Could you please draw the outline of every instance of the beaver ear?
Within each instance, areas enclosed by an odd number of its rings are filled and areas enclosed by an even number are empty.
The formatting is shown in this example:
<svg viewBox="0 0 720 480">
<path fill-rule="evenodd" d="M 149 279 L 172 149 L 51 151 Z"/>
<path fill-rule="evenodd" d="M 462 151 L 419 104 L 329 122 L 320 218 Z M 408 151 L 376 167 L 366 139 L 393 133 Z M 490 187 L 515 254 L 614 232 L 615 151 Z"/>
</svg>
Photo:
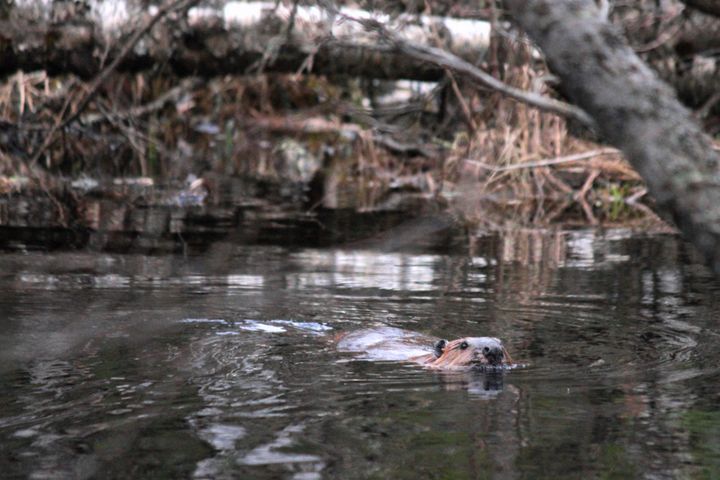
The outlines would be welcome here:
<svg viewBox="0 0 720 480">
<path fill-rule="evenodd" d="M 436 342 L 433 347 L 435 357 L 438 358 L 442 355 L 447 344 L 447 340 L 441 339 Z"/>
</svg>

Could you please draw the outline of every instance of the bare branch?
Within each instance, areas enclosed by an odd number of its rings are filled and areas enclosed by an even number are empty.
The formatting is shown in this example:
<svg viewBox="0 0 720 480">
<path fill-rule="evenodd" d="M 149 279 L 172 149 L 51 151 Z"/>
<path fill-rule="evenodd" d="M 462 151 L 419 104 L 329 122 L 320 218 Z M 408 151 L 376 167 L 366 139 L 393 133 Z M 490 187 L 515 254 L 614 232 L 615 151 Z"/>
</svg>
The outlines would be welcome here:
<svg viewBox="0 0 720 480">
<path fill-rule="evenodd" d="M 605 155 L 615 155 L 620 154 L 619 150 L 612 148 L 602 148 L 581 153 L 548 159 L 540 161 L 499 166 L 490 165 L 470 159 L 465 159 L 466 162 L 483 169 L 498 172 L 525 169 L 544 167 L 580 161 L 589 159 Z"/>
<path fill-rule="evenodd" d="M 451 53 L 441 49 L 409 42 L 390 31 L 377 21 L 347 17 L 347 19 L 362 24 L 366 29 L 377 32 L 380 37 L 402 53 L 415 59 L 431 63 L 469 77 L 483 85 L 516 100 L 544 111 L 554 113 L 567 118 L 573 118 L 589 128 L 595 128 L 594 120 L 580 108 L 545 96 L 512 87 Z"/>
<path fill-rule="evenodd" d="M 69 101 L 66 105 L 76 104 L 74 112 L 64 119 L 65 108 L 37 151 L 32 155 L 30 165 L 34 166 L 43 154 L 55 141 L 55 134 L 69 125 L 77 119 L 96 95 L 102 85 L 116 69 L 120 63 L 124 60 L 144 35 L 150 31 L 163 17 L 174 11 L 188 8 L 200 0 L 171 0 L 159 8 L 156 14 L 152 17 L 130 37 L 114 60 L 107 66 L 92 80 L 83 93 L 78 94 L 79 98 Z"/>
</svg>

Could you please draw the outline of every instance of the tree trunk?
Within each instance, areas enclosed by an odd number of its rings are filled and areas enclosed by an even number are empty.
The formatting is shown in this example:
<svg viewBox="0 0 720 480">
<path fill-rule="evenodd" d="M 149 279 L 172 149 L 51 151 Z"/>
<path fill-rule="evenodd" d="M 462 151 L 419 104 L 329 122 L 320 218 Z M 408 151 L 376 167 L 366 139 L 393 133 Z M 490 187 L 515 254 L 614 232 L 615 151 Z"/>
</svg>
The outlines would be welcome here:
<svg viewBox="0 0 720 480">
<path fill-rule="evenodd" d="M 228 2 L 220 7 L 192 7 L 184 18 L 169 20 L 153 29 L 147 41 L 141 43 L 120 65 L 119 70 L 136 71 L 165 64 L 178 74 L 199 75 L 241 74 L 262 71 L 295 72 L 302 69 L 320 74 L 343 74 L 378 78 L 438 80 L 444 72 L 437 66 L 410 59 L 388 48 L 380 48 L 375 34 L 366 32 L 359 23 L 344 19 L 342 15 L 364 19 L 373 18 L 412 42 L 441 46 L 474 64 L 488 47 L 491 27 L 488 22 L 427 16 L 402 16 L 391 18 L 386 15 L 352 9 L 341 9 L 341 16 L 332 17 L 318 7 L 298 6 L 296 10 L 279 4 L 260 2 Z M 18 6 L 11 8 L 7 19 L 0 20 L 0 75 L 12 74 L 17 70 L 46 70 L 49 74 L 72 73 L 86 78 L 97 74 L 101 67 L 111 62 L 137 18 L 148 15 L 147 11 L 133 11 L 129 2 L 98 2 L 99 10 L 48 15 L 31 9 Z"/>
<path fill-rule="evenodd" d="M 716 0 L 682 0 L 685 4 L 700 11 L 717 16 L 720 16 L 720 3 Z"/>
<path fill-rule="evenodd" d="M 704 255 L 716 274 L 720 275 L 720 160 L 709 139 L 691 119 L 689 113 L 679 102 L 672 91 L 637 56 L 614 27 L 602 19 L 592 0 L 505 0 L 514 17 L 536 42 L 545 54 L 552 70 L 561 77 L 565 93 L 594 118 L 603 137 L 621 150 L 646 181 L 659 209 L 671 216 L 684 234 Z"/>
<path fill-rule="evenodd" d="M 720 18 L 686 8 L 683 12 L 682 5 L 670 2 L 655 3 L 646 0 L 628 3 L 615 9 L 612 18 L 613 23 L 623 28 L 629 42 L 661 77 L 676 89 L 682 102 L 693 109 L 702 108 L 708 100 L 713 101 L 720 88 L 720 79 L 716 73 L 720 70 L 720 62 L 717 58 L 716 52 L 720 49 Z"/>
</svg>

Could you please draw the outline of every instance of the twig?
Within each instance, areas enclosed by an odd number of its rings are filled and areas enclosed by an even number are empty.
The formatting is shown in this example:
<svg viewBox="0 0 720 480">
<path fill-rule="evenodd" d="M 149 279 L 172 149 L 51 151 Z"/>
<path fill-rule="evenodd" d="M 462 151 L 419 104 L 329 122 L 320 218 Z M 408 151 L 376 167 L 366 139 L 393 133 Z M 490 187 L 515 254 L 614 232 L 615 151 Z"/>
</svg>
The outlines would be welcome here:
<svg viewBox="0 0 720 480">
<path fill-rule="evenodd" d="M 295 21 L 298 9 L 298 5 L 299 1 L 298 0 L 294 0 L 292 9 L 290 15 L 285 33 L 286 40 L 287 44 L 291 42 L 291 37 L 293 29 L 295 25 Z"/>
<path fill-rule="evenodd" d="M 301 115 L 285 116 L 265 116 L 255 115 L 248 119 L 247 126 L 253 128 L 258 128 L 275 132 L 311 134 L 325 134 L 340 133 L 354 136 L 359 134 L 364 130 L 359 125 L 348 123 L 344 123 L 338 120 L 331 120 L 321 117 L 305 117 Z"/>
<path fill-rule="evenodd" d="M 390 151 L 396 154 L 400 154 L 412 156 L 421 156 L 427 158 L 433 159 L 438 157 L 440 152 L 438 148 L 433 148 L 433 146 L 419 143 L 403 143 L 389 136 L 375 133 L 373 139 L 376 143 L 381 145 Z"/>
<path fill-rule="evenodd" d="M 684 6 L 678 4 L 678 8 L 670 9 L 670 11 L 660 16 L 661 26 L 666 25 L 671 25 L 665 28 L 656 35 L 654 40 L 644 45 L 636 46 L 632 48 L 638 53 L 646 53 L 659 47 L 671 40 L 681 32 L 684 24 L 684 20 L 683 18 L 685 10 Z M 674 26 L 670 24 L 678 19 Z"/>
<path fill-rule="evenodd" d="M 592 187 L 595 180 L 601 173 L 597 170 L 592 170 L 588 175 L 583 185 L 580 189 L 575 195 L 575 199 L 585 199 L 588 192 Z"/>
<path fill-rule="evenodd" d="M 174 101 L 184 93 L 192 90 L 197 86 L 203 83 L 200 79 L 192 79 L 183 81 L 181 84 L 168 90 L 153 100 L 145 104 L 138 106 L 119 112 L 113 112 L 113 117 L 117 120 L 122 120 L 128 118 L 135 118 L 143 116 L 161 109 L 169 102 Z M 107 115 L 103 114 L 89 114 L 82 117 L 81 122 L 86 125 L 97 123 L 107 119 Z"/>
<path fill-rule="evenodd" d="M 588 192 L 592 187 L 595 180 L 601 173 L 597 170 L 592 170 L 589 174 L 581 189 L 574 195 L 574 199 L 580 204 L 588 220 L 591 225 L 597 225 L 598 221 L 594 215 L 591 207 L 587 201 L 586 197 Z"/>
<path fill-rule="evenodd" d="M 468 126 L 471 131 L 470 133 L 473 134 L 477 131 L 477 125 L 473 119 L 471 114 L 470 109 L 467 103 L 463 97 L 454 75 L 449 71 L 448 74 L 453 91 L 461 107 L 464 116 Z"/>
<path fill-rule="evenodd" d="M 434 47 L 412 44 L 396 37 L 395 44 L 400 51 L 416 59 L 430 62 L 468 76 L 482 84 L 509 97 L 542 110 L 575 119 L 590 128 L 594 128 L 594 120 L 580 108 L 560 101 L 531 92 L 525 91 L 508 85 L 458 57 L 446 51 Z"/>
<path fill-rule="evenodd" d="M 625 203 L 631 208 L 639 211 L 648 217 L 655 219 L 661 222 L 665 223 L 661 217 L 655 212 L 651 208 L 644 204 L 639 202 L 631 203 Z"/>
<path fill-rule="evenodd" d="M 559 202 L 544 216 L 544 221 L 547 224 L 553 223 L 552 222 L 566 211 L 573 203 L 568 199 L 564 199 Z"/>
<path fill-rule="evenodd" d="M 703 104 L 693 115 L 697 118 L 701 119 L 705 119 L 713 108 L 720 100 L 720 92 L 716 92 L 710 96 Z"/>
<path fill-rule="evenodd" d="M 565 194 L 568 195 L 573 192 L 572 188 L 565 182 L 556 176 L 550 169 L 545 168 L 538 170 L 543 174 L 550 184 L 554 186 L 559 190 Z"/>
<path fill-rule="evenodd" d="M 246 72 L 260 74 L 264 73 L 265 69 L 268 65 L 272 65 L 278 57 L 281 48 L 286 44 L 290 43 L 292 32 L 294 28 L 298 9 L 298 0 L 294 0 L 292 9 L 290 13 L 285 31 L 271 38 L 267 43 L 267 47 L 264 49 L 262 57 L 247 68 Z M 298 70 L 298 73 L 302 72 L 307 61 L 311 69 L 314 57 L 314 53 L 310 53 Z M 274 10 L 277 10 L 281 5 L 279 0 L 276 0 Z"/>
<path fill-rule="evenodd" d="M 625 203 L 629 205 L 633 205 L 637 203 L 639 199 L 646 195 L 648 191 L 647 190 L 646 188 L 641 188 L 630 196 L 626 198 L 625 199 Z"/>
<path fill-rule="evenodd" d="M 63 129 L 77 119 L 96 95 L 102 85 L 128 55 L 144 35 L 154 27 L 158 21 L 173 11 L 189 7 L 200 0 L 173 0 L 160 7 L 155 15 L 141 28 L 136 31 L 125 44 L 113 61 L 94 78 L 77 102 L 77 106 L 74 112 L 63 120 L 64 112 L 57 120 L 41 145 L 31 158 L 30 165 L 34 166 L 42 155 L 54 142 L 57 131 Z"/>
<path fill-rule="evenodd" d="M 653 41 L 647 44 L 635 47 L 634 46 L 634 50 L 638 53 L 646 53 L 656 49 L 668 42 L 678 35 L 682 29 L 683 25 L 682 23 L 679 23 L 674 26 L 669 28 L 663 32 Z"/>
<path fill-rule="evenodd" d="M 97 107 L 108 123 L 118 129 L 121 135 L 126 138 L 130 144 L 135 150 L 138 155 L 144 155 L 144 147 L 138 142 L 143 142 L 146 144 L 151 144 L 161 153 L 167 156 L 169 153 L 162 142 L 151 136 L 140 131 L 136 128 L 130 125 L 126 125 L 122 122 L 128 118 L 133 119 L 133 116 L 125 117 L 120 113 L 113 112 L 100 102 Z"/>
<path fill-rule="evenodd" d="M 569 163 L 592 158 L 599 156 L 605 155 L 620 154 L 619 150 L 612 148 L 602 148 L 582 153 L 549 159 L 540 161 L 502 166 L 495 166 L 487 164 L 471 159 L 464 159 L 464 161 L 484 170 L 489 170 L 494 172 L 498 172 L 522 169 L 543 167 L 565 163 Z"/>
</svg>

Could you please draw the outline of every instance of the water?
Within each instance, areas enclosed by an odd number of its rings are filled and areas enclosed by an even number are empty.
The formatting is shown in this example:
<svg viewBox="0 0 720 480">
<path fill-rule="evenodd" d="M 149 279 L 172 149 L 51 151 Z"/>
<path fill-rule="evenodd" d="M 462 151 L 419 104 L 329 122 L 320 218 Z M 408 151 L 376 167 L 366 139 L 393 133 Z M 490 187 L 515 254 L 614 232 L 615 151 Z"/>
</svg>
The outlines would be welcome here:
<svg viewBox="0 0 720 480">
<path fill-rule="evenodd" d="M 211 243 L 198 255 L 157 255 L 68 252 L 6 252 L 0 256 L 0 466 L 3 478 L 290 478 L 294 479 L 429 478 L 719 478 L 720 474 L 720 342 L 718 284 L 674 236 L 634 237 L 627 232 L 578 231 L 482 239 L 469 250 L 429 248 L 390 253 L 369 247 L 340 249 Z M 495 379 L 472 372 L 436 372 L 400 362 L 360 360 L 335 348 L 337 336 L 348 330 L 387 325 L 439 337 L 494 336 L 501 338 L 516 361 L 526 364 Z"/>
</svg>

